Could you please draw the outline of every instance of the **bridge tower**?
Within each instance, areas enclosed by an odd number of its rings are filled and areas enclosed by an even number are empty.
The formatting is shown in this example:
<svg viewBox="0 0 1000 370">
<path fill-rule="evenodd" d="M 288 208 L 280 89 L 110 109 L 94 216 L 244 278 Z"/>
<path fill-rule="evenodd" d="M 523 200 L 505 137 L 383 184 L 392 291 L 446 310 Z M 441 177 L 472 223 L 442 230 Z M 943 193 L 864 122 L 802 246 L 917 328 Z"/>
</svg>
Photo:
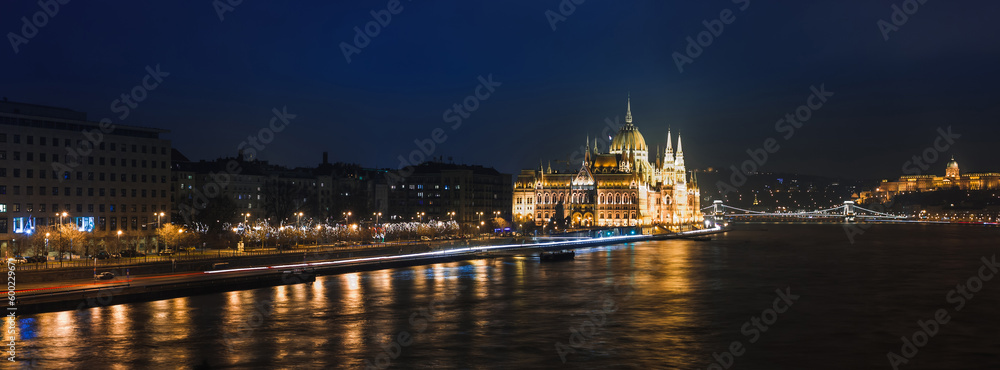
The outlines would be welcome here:
<svg viewBox="0 0 1000 370">
<path fill-rule="evenodd" d="M 714 200 L 712 207 L 712 211 L 711 215 L 705 214 L 706 226 L 713 227 L 723 222 L 724 218 L 724 209 L 722 200 Z"/>
<path fill-rule="evenodd" d="M 844 201 L 844 212 L 845 222 L 851 222 L 855 221 L 855 201 Z"/>
</svg>

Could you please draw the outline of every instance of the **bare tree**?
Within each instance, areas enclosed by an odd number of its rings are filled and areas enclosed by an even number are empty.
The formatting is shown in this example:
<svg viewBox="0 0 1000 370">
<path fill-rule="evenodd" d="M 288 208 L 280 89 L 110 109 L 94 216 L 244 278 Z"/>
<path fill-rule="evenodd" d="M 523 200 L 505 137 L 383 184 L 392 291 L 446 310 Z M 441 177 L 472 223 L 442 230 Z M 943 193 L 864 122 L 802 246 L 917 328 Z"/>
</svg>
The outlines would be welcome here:
<svg viewBox="0 0 1000 370">
<path fill-rule="evenodd" d="M 88 249 L 89 247 L 86 242 L 87 238 L 87 233 L 79 230 L 75 224 L 63 224 L 55 227 L 56 232 L 53 234 L 56 248 L 59 252 L 60 261 L 66 252 L 70 252 L 71 253 Z"/>
</svg>

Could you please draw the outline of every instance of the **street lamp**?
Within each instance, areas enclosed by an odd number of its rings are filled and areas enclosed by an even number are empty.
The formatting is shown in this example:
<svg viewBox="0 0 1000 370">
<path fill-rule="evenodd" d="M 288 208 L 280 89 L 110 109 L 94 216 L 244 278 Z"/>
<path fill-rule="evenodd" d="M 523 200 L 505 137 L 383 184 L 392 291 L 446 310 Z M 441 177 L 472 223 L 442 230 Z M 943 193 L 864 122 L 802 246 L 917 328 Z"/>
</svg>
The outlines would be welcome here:
<svg viewBox="0 0 1000 370">
<path fill-rule="evenodd" d="M 161 222 L 161 216 L 162 218 L 165 214 L 162 212 L 158 213 L 154 213 L 155 216 L 157 216 L 157 227 L 158 229 L 161 225 L 160 220 Z"/>
<path fill-rule="evenodd" d="M 67 212 L 63 212 L 60 214 L 56 214 L 60 216 L 60 226 L 63 225 L 63 218 L 68 216 L 68 214 Z"/>
<path fill-rule="evenodd" d="M 342 214 L 345 218 L 345 224 L 350 224 L 349 218 L 351 217 L 352 213 L 353 212 L 348 211 L 347 212 L 343 212 Z"/>
<path fill-rule="evenodd" d="M 299 227 L 300 225 L 300 219 L 303 215 L 303 213 L 302 212 L 298 212 L 297 214 L 296 212 L 297 220 L 296 226 Z"/>
<path fill-rule="evenodd" d="M 423 222 L 423 217 L 425 214 L 425 212 L 418 212 L 417 214 L 418 218 L 421 223 Z"/>
</svg>

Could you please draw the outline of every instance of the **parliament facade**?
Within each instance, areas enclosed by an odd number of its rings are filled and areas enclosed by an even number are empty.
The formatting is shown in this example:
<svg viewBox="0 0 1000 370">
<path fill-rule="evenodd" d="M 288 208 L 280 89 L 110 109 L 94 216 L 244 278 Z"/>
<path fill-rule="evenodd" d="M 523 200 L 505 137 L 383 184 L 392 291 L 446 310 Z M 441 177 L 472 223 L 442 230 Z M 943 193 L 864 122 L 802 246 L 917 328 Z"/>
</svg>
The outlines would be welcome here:
<svg viewBox="0 0 1000 370">
<path fill-rule="evenodd" d="M 645 140 L 633 123 L 629 101 L 624 124 L 612 139 L 607 153 L 600 153 L 596 139 L 592 148 L 588 139 L 586 154 L 578 171 L 566 173 L 555 172 L 550 169 L 522 170 L 515 181 L 512 210 L 515 223 L 533 222 L 537 225 L 543 225 L 551 221 L 566 220 L 569 227 L 671 225 L 700 224 L 703 220 L 700 210 L 699 192 L 696 178 L 688 179 L 681 140 L 679 135 L 675 154 L 669 131 L 665 150 L 662 156 L 654 151 L 655 160 L 650 163 L 650 151 Z"/>
</svg>

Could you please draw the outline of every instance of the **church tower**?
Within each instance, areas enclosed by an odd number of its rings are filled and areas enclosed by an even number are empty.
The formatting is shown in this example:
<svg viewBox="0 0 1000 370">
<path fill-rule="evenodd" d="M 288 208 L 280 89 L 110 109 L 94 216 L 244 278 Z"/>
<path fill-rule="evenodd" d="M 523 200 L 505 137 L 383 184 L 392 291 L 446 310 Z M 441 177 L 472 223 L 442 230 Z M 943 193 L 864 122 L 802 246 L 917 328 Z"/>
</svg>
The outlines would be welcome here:
<svg viewBox="0 0 1000 370">
<path fill-rule="evenodd" d="M 675 177 L 676 183 L 681 184 L 686 183 L 686 171 L 683 151 L 681 137 L 679 134 L 678 139 L 678 145 L 674 163 Z"/>
<path fill-rule="evenodd" d="M 668 130 L 667 145 L 665 151 L 665 158 L 663 164 L 663 181 L 665 185 L 669 185 L 675 183 L 675 160 L 674 151 L 672 145 L 672 135 L 669 129 Z"/>
</svg>

